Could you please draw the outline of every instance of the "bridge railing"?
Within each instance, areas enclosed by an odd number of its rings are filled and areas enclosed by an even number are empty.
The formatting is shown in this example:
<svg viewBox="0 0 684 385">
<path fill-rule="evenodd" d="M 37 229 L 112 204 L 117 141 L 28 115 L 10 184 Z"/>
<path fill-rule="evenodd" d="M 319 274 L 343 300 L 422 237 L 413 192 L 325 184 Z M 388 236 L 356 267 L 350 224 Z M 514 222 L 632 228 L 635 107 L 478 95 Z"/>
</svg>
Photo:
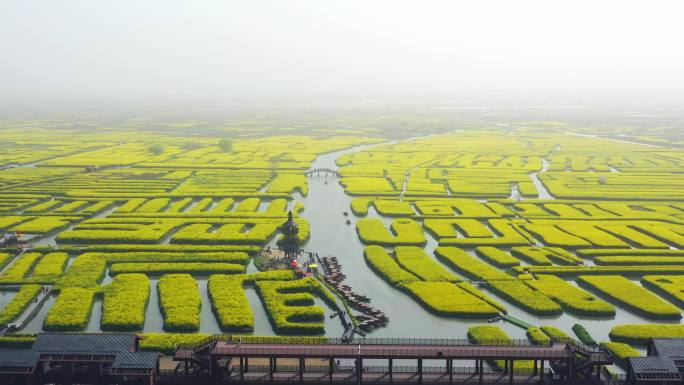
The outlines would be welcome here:
<svg viewBox="0 0 684 385">
<path fill-rule="evenodd" d="M 585 353 L 608 353 L 605 349 L 599 345 L 595 345 L 593 346 L 585 344 L 578 340 L 571 337 L 552 337 L 552 342 L 562 344 L 567 344 L 571 345 L 574 349 L 579 350 Z"/>
<path fill-rule="evenodd" d="M 542 345 L 534 344 L 526 339 L 500 339 L 480 340 L 476 342 L 466 339 L 450 339 L 428 338 L 357 338 L 345 343 L 355 345 L 426 345 L 449 346 L 470 346 L 474 345 L 487 346 L 504 346 L 509 347 L 513 346 L 517 347 L 520 346 L 550 346 L 553 344 L 549 343 Z"/>
<path fill-rule="evenodd" d="M 408 374 L 417 373 L 419 370 L 418 366 L 402 366 L 394 365 L 391 369 L 392 374 Z M 423 374 L 443 374 L 447 373 L 447 366 L 425 366 L 421 368 Z M 478 373 L 475 366 L 466 367 L 452 367 L 452 373 L 455 375 L 472 375 Z M 306 373 L 324 373 L 329 372 L 329 365 L 306 365 L 303 372 Z M 390 373 L 390 366 L 369 366 L 363 365 L 363 373 Z M 277 365 L 275 372 L 286 373 L 297 373 L 300 369 L 298 365 Z M 336 366 L 332 369 L 334 373 L 355 373 L 357 368 L 353 365 Z M 267 365 L 248 365 L 249 372 L 260 373 L 267 373 L 272 369 Z M 535 375 L 534 369 L 530 367 L 517 368 L 514 366 L 513 373 L 523 375 Z M 484 367 L 483 374 L 501 374 L 503 369 Z M 552 376 L 553 372 L 549 369 L 544 369 L 545 376 Z M 535 374 L 539 375 L 541 372 L 540 367 Z"/>
<path fill-rule="evenodd" d="M 521 346 L 525 347 L 530 346 L 551 346 L 552 342 L 541 345 L 532 343 L 526 339 L 502 339 L 482 340 L 475 342 L 465 339 L 418 338 L 361 338 L 350 339 L 318 337 L 251 337 L 251 336 L 241 339 L 237 336 L 232 339 L 233 343 L 254 344 L 312 344 L 335 345 L 421 345 L 448 346 L 470 346 L 474 345 L 491 346 Z M 217 338 L 224 338 L 219 335 Z"/>
<path fill-rule="evenodd" d="M 432 346 L 427 348 L 416 346 L 382 346 L 378 345 L 372 346 L 365 345 L 359 349 L 352 345 L 313 345 L 309 346 L 299 345 L 280 346 L 266 345 L 245 345 L 241 347 L 237 345 L 229 345 L 225 346 L 217 345 L 212 352 L 220 356 L 241 356 L 308 357 L 323 357 L 350 358 L 360 356 L 370 359 L 375 358 L 414 358 L 437 359 L 447 358 L 462 359 L 480 358 L 485 359 L 567 359 L 571 353 L 563 349 L 551 349 L 524 347 L 496 346 L 481 346 L 475 345 L 451 347 L 447 346 L 441 347 Z"/>
<path fill-rule="evenodd" d="M 304 173 L 306 175 L 310 175 L 318 173 L 330 173 L 335 175 L 339 175 L 339 173 L 335 170 L 328 168 L 315 168 L 317 169 L 313 169 L 305 170 Z"/>
<path fill-rule="evenodd" d="M 236 344 L 280 344 L 303 345 L 363 345 L 361 346 L 384 345 L 423 346 L 427 345 L 438 346 L 490 346 L 513 347 L 530 347 L 534 346 L 543 347 L 547 347 L 551 346 L 555 343 L 565 343 L 571 340 L 558 341 L 551 340 L 550 342 L 542 344 L 534 344 L 526 339 L 502 339 L 482 340 L 475 342 L 468 339 L 413 338 L 356 338 L 351 340 L 338 338 L 314 337 L 242 336 L 235 336 L 228 334 L 216 334 L 194 344 L 188 344 L 178 345 L 178 349 L 182 349 L 192 350 L 205 345 L 211 341 L 230 341 Z M 581 344 L 579 341 L 573 340 L 576 344 Z M 596 351 L 595 347 L 592 351 Z"/>
</svg>

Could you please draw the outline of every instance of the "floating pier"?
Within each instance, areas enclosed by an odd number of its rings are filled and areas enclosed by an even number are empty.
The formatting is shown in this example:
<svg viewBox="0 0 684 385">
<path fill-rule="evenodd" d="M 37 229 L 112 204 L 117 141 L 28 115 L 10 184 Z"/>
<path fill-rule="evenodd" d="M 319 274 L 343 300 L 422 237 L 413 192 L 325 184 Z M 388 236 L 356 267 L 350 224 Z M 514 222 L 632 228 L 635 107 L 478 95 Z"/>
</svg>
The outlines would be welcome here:
<svg viewBox="0 0 684 385">
<path fill-rule="evenodd" d="M 342 272 L 338 259 L 334 256 L 327 256 L 321 257 L 316 255 L 324 274 L 323 278 L 326 283 L 335 289 L 352 308 L 363 314 L 355 316 L 360 334 L 385 326 L 389 321 L 386 315 L 381 310 L 377 309 L 370 305 L 370 298 L 364 295 L 360 294 L 354 292 L 351 287 L 343 282 L 346 277 Z"/>
</svg>

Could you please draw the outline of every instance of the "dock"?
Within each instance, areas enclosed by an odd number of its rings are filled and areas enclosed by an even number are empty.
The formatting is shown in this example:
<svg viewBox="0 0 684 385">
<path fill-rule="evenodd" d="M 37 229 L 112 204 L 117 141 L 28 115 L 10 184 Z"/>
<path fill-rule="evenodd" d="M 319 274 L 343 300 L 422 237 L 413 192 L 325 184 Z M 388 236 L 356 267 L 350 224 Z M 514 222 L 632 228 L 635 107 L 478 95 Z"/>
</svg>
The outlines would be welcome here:
<svg viewBox="0 0 684 385">
<path fill-rule="evenodd" d="M 364 295 L 354 292 L 351 287 L 343 282 L 346 277 L 343 273 L 342 268 L 336 256 L 326 256 L 322 257 L 315 255 L 324 273 L 323 280 L 335 290 L 351 308 L 362 313 L 354 316 L 358 322 L 357 327 L 361 333 L 365 333 L 386 325 L 389 321 L 384 312 L 370 305 L 370 298 Z"/>
</svg>

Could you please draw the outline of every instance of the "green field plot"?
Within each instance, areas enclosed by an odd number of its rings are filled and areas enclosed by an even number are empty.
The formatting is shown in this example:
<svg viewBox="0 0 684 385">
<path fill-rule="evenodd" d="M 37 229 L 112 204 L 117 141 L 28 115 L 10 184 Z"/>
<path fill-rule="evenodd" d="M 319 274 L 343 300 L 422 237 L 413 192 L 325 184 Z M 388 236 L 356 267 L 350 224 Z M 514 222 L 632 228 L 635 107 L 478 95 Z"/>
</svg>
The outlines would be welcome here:
<svg viewBox="0 0 684 385">
<path fill-rule="evenodd" d="M 681 319 L 681 311 L 674 306 L 660 298 L 651 292 L 621 276 L 581 276 L 577 278 L 580 284 L 598 292 L 602 295 L 617 302 L 633 311 L 650 318 L 659 319 Z"/>
<path fill-rule="evenodd" d="M 308 194 L 308 187 L 306 178 L 303 174 L 285 173 L 279 173 L 270 183 L 266 191 L 274 193 L 285 193 L 290 194 L 296 191 L 305 196 Z"/>
<path fill-rule="evenodd" d="M 388 230 L 381 220 L 373 218 L 362 218 L 357 223 L 357 230 L 360 240 L 367 244 L 392 245 L 423 245 L 426 241 L 420 224 L 410 219 L 395 219 Z"/>
<path fill-rule="evenodd" d="M 20 223 L 25 222 L 35 217 L 27 216 L 22 216 L 8 215 L 6 216 L 0 216 L 0 230 L 5 230 L 11 228 L 11 227 Z"/>
<path fill-rule="evenodd" d="M 579 265 L 583 264 L 583 260 L 577 257 L 570 252 L 561 248 L 555 247 L 514 247 L 510 249 L 512 255 L 534 265 L 550 265 L 554 264 L 563 265 Z"/>
<path fill-rule="evenodd" d="M 369 198 L 352 198 L 351 200 L 350 207 L 353 213 L 357 216 L 367 216 L 369 208 L 373 200 Z"/>
<path fill-rule="evenodd" d="M 71 230 L 62 232 L 57 237 L 57 242 L 71 244 L 135 243 L 152 244 L 159 243 L 166 235 L 170 236 L 170 242 L 174 243 L 219 244 L 262 244 L 271 239 L 287 218 L 251 218 L 247 219 L 235 218 L 215 218 L 211 219 L 193 218 L 118 218 L 90 219 L 78 225 Z M 308 225 L 304 220 L 296 220 L 302 228 L 300 235 L 305 238 L 308 234 Z"/>
<path fill-rule="evenodd" d="M 254 324 L 253 313 L 243 287 L 243 280 L 236 276 L 220 275 L 212 275 L 209 279 L 208 288 L 213 310 L 216 315 L 220 326 L 223 331 L 248 332 L 253 330 Z"/>
<path fill-rule="evenodd" d="M 200 317 L 201 301 L 197 283 L 190 274 L 169 274 L 161 277 L 158 283 L 159 302 L 162 314 L 164 318 L 164 331 L 190 332 L 198 330 L 200 325 Z"/>
<path fill-rule="evenodd" d="M 149 263 L 141 262 L 135 263 L 115 263 L 110 266 L 110 275 L 115 275 L 127 273 L 139 273 L 157 275 L 171 273 L 186 273 L 198 275 L 204 275 L 217 273 L 230 274 L 237 274 L 245 271 L 245 265 L 230 263 L 213 263 L 191 262 L 153 262 Z"/>
<path fill-rule="evenodd" d="M 624 265 L 628 266 L 639 265 L 684 265 L 684 257 L 680 256 L 653 256 L 645 255 L 641 256 L 635 255 L 623 256 L 618 255 L 614 256 L 602 256 L 594 258 L 594 263 L 597 265 Z"/>
<path fill-rule="evenodd" d="M 345 176 L 340 183 L 346 188 L 346 192 L 351 195 L 399 195 L 399 191 L 385 178 L 364 177 L 349 177 Z M 344 170 L 342 172 L 343 176 L 345 175 Z"/>
<path fill-rule="evenodd" d="M 61 232 L 57 238 L 58 242 L 63 243 L 138 243 L 149 243 L 151 244 L 160 242 L 165 235 L 177 227 L 183 224 L 182 221 L 174 219 L 118 219 L 92 219 L 82 223 L 71 230 Z"/>
<path fill-rule="evenodd" d="M 605 172 L 600 174 L 592 172 L 578 172 L 566 173 L 548 172 L 541 175 L 543 182 L 555 197 L 566 199 L 594 199 L 598 198 L 623 200 L 636 199 L 669 200 L 675 199 L 680 200 L 684 198 L 681 192 L 681 188 L 684 184 L 684 179 L 674 174 L 669 174 L 665 177 L 659 173 L 615 173 Z"/>
<path fill-rule="evenodd" d="M 552 341 L 551 337 L 544 333 L 540 328 L 532 326 L 534 327 L 528 327 L 527 332 L 526 330 L 526 335 L 531 342 L 536 345 L 549 345 Z"/>
<path fill-rule="evenodd" d="M 372 202 L 377 212 L 384 216 L 409 216 L 415 214 L 415 213 L 410 203 L 406 201 L 379 199 Z"/>
<path fill-rule="evenodd" d="M 561 340 L 570 338 L 570 336 L 569 335 L 558 328 L 554 326 L 542 326 L 541 325 L 540 330 L 553 339 Z"/>
<path fill-rule="evenodd" d="M 9 253 L 7 252 L 0 252 L 0 268 L 3 268 L 12 261 L 15 256 L 14 252 Z"/>
<path fill-rule="evenodd" d="M 250 244 L 259 244 L 263 243 L 272 237 L 276 232 L 281 223 L 277 221 L 276 222 L 251 224 L 243 223 L 236 223 L 226 224 L 218 226 L 210 224 L 193 224 L 183 228 L 174 234 L 172 240 L 173 243 L 223 244 L 237 243 Z"/>
<path fill-rule="evenodd" d="M 487 238 L 492 236 L 492 232 L 480 222 L 475 219 L 426 219 L 424 222 L 424 226 L 435 235 L 437 239 L 448 238 Z"/>
<path fill-rule="evenodd" d="M 67 265 L 70 256 L 67 253 L 57 252 L 47 253 L 40 258 L 34 266 L 32 271 L 26 281 L 45 284 L 53 283 L 61 276 Z"/>
<path fill-rule="evenodd" d="M 115 277 L 111 284 L 104 288 L 101 326 L 102 330 L 122 330 L 129 331 L 142 330 L 145 322 L 145 312 L 149 298 L 150 292 L 150 286 L 149 279 L 144 274 L 122 274 Z"/>
<path fill-rule="evenodd" d="M 0 282 L 5 283 L 18 283 L 23 282 L 24 278 L 29 274 L 29 272 L 42 256 L 40 253 L 25 253 L 16 259 L 0 277 Z"/>
<path fill-rule="evenodd" d="M 546 245 L 573 248 L 585 247 L 592 246 L 590 242 L 580 237 L 571 234 L 558 227 L 555 223 L 540 222 L 534 222 L 527 224 L 523 224 L 522 228 L 534 235 Z"/>
<path fill-rule="evenodd" d="M 448 281 L 453 282 L 460 281 L 458 277 L 451 273 L 445 268 L 429 256 L 420 248 L 411 246 L 399 246 L 395 248 L 395 256 L 398 263 L 405 269 L 409 271 L 425 281 Z"/>
<path fill-rule="evenodd" d="M 507 247 L 516 246 L 529 245 L 530 241 L 519 232 L 513 222 L 503 219 L 491 219 L 491 220 L 480 222 L 473 220 L 468 221 L 468 230 L 471 234 L 477 234 L 477 237 L 448 237 L 439 238 L 440 245 L 450 245 L 464 247 L 489 246 Z M 438 222 L 438 226 L 436 230 L 446 234 L 447 229 L 443 223 Z"/>
<path fill-rule="evenodd" d="M 404 283 L 402 286 L 427 309 L 432 312 L 444 316 L 468 318 L 488 318 L 499 313 L 499 311 L 485 301 L 471 294 L 452 283 L 444 282 L 429 282 L 418 281 Z"/>
<path fill-rule="evenodd" d="M 566 311 L 574 313 L 596 316 L 611 316 L 615 315 L 615 308 L 610 304 L 571 284 L 560 278 L 553 276 L 540 275 L 534 280 L 527 280 L 525 283 L 560 304 Z"/>
<path fill-rule="evenodd" d="M 62 229 L 82 218 L 78 217 L 72 217 L 50 216 L 48 217 L 41 217 L 29 220 L 13 227 L 11 230 L 26 233 L 35 233 L 40 234 L 47 233 Z"/>
<path fill-rule="evenodd" d="M 665 274 L 684 275 L 684 267 L 680 266 L 665 266 L 651 265 L 647 268 L 642 265 L 615 266 L 516 266 L 512 268 L 513 272 L 520 274 L 524 273 L 539 274 L 548 274 L 552 275 L 572 277 L 580 275 L 594 275 L 601 276 L 610 275 L 639 276 L 654 274 Z"/>
<path fill-rule="evenodd" d="M 174 263 L 165 267 L 172 268 L 176 271 L 187 267 L 189 272 L 198 269 L 202 271 L 210 271 L 213 264 L 219 264 L 221 271 L 242 272 L 249 258 L 246 253 L 238 252 L 210 252 L 206 253 L 184 252 L 117 252 L 107 253 L 92 252 L 81 254 L 75 258 L 72 265 L 56 282 L 58 287 L 96 287 L 104 277 L 108 266 L 114 264 L 127 264 L 118 272 L 131 272 L 136 270 L 163 273 L 165 268 L 164 264 Z"/>
<path fill-rule="evenodd" d="M 533 289 L 522 281 L 518 280 L 491 280 L 487 282 L 487 287 L 497 294 L 529 312 L 534 314 L 545 315 L 553 315 L 562 313 L 562 308 L 555 302 L 540 291 Z"/>
<path fill-rule="evenodd" d="M 591 258 L 613 256 L 625 257 L 629 256 L 640 257 L 646 256 L 651 257 L 661 256 L 666 257 L 684 257 L 684 250 L 670 249 L 669 248 L 663 249 L 653 249 L 642 248 L 638 249 L 582 249 L 576 250 L 576 254 L 584 258 Z"/>
<path fill-rule="evenodd" d="M 312 279 L 293 281 L 256 281 L 256 289 L 268 314 L 273 327 L 279 334 L 296 335 L 316 335 L 325 333 L 323 321 L 324 317 L 324 309 L 319 306 L 314 305 L 314 295 L 324 290 L 318 282 Z"/>
<path fill-rule="evenodd" d="M 482 259 L 488 262 L 501 268 L 506 268 L 520 265 L 520 261 L 509 253 L 505 251 L 494 247 L 483 246 L 475 249 L 475 253 Z"/>
<path fill-rule="evenodd" d="M 680 324 L 632 324 L 628 325 L 619 325 L 612 328 L 610 332 L 610 336 L 611 340 L 633 344 L 646 345 L 652 338 L 684 338 L 684 325 Z"/>
<path fill-rule="evenodd" d="M 511 276 L 492 266 L 487 264 L 472 256 L 463 250 L 455 247 L 438 247 L 435 252 L 438 258 L 448 266 L 472 279 L 489 281 L 490 280 L 515 280 L 515 277 Z"/>
<path fill-rule="evenodd" d="M 419 214 L 428 217 L 457 216 L 461 218 L 480 218 L 485 219 L 498 218 L 503 215 L 508 214 L 513 215 L 513 213 L 507 210 L 503 213 L 497 212 L 488 204 L 469 199 L 442 198 L 433 200 L 419 199 L 414 202 Z"/>
<path fill-rule="evenodd" d="M 619 365 L 625 367 L 627 363 L 628 357 L 636 357 L 641 356 L 641 353 L 629 344 L 618 342 L 607 342 L 600 345 L 607 350 L 614 358 Z"/>
<path fill-rule="evenodd" d="M 367 246 L 364 250 L 364 256 L 367 264 L 380 276 L 388 282 L 395 285 L 404 282 L 419 281 L 418 277 L 402 267 L 397 261 L 380 246 Z"/>
<path fill-rule="evenodd" d="M 521 225 L 524 229 L 532 234 L 546 245 L 570 248 L 598 247 L 607 248 L 629 248 L 631 244 L 640 247 L 662 247 L 666 244 L 678 247 L 683 244 L 684 238 L 680 234 L 684 229 L 682 225 L 663 221 L 641 220 L 628 222 L 624 221 L 609 221 L 545 220 L 536 219 Z"/>
<path fill-rule="evenodd" d="M 684 276 L 664 275 L 647 275 L 642 278 L 641 282 L 643 286 L 648 288 L 662 297 L 667 299 L 671 302 L 676 304 L 681 307 L 684 307 Z"/>
<path fill-rule="evenodd" d="M 74 287 L 61 290 L 56 302 L 49 311 L 45 320 L 44 329 L 48 331 L 81 331 L 86 327 L 90 319 L 92 309 L 96 293 L 96 289 L 89 289 Z"/>
<path fill-rule="evenodd" d="M 0 325 L 6 325 L 16 319 L 29 305 L 38 295 L 41 289 L 41 285 L 23 285 L 9 303 L 0 310 Z"/>
<path fill-rule="evenodd" d="M 173 191 L 187 194 L 192 193 L 198 193 L 227 194 L 239 192 L 255 192 L 266 185 L 271 179 L 271 173 L 265 170 L 255 170 L 251 171 L 243 170 L 214 170 L 210 171 L 198 171 L 188 178 Z"/>
</svg>

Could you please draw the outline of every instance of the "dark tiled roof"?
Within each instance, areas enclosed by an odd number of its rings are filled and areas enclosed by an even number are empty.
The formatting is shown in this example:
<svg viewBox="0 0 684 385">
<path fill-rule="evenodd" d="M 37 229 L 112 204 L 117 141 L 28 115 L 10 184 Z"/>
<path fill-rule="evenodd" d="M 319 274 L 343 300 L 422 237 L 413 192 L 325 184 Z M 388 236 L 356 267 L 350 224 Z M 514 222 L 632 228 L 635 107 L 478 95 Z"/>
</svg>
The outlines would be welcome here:
<svg viewBox="0 0 684 385">
<path fill-rule="evenodd" d="M 629 362 L 636 379 L 641 380 L 679 380 L 681 377 L 678 369 L 671 358 L 667 357 L 651 356 L 647 356 L 645 357 L 629 357 Z"/>
<path fill-rule="evenodd" d="M 679 359 L 684 358 L 684 339 L 676 338 L 666 338 L 662 339 L 653 339 L 653 345 L 655 349 L 655 354 L 662 357 L 669 357 L 675 359 Z"/>
<path fill-rule="evenodd" d="M 115 357 L 111 367 L 120 371 L 133 370 L 144 370 L 155 369 L 158 359 L 158 353 L 150 352 L 132 352 L 135 344 L 136 335 L 125 333 L 106 333 L 96 334 L 74 333 L 40 333 L 30 349 L 0 349 L 0 370 L 7 372 L 14 371 L 33 370 L 41 358 L 49 359 L 52 355 L 110 355 Z"/>
<path fill-rule="evenodd" d="M 43 353 L 66 353 L 97 354 L 112 353 L 132 350 L 135 342 L 136 334 L 121 333 L 109 334 L 105 333 L 99 334 L 77 333 L 40 333 L 33 346 L 33 350 Z"/>
<path fill-rule="evenodd" d="M 115 360 L 112 365 L 112 369 L 155 369 L 159 355 L 158 353 L 150 352 L 136 352 L 134 353 L 128 352 L 117 353 Z"/>
<path fill-rule="evenodd" d="M 0 349 L 0 368 L 32 368 L 37 365 L 39 354 L 29 349 Z"/>
<path fill-rule="evenodd" d="M 677 368 L 674 364 L 672 360 L 664 357 L 654 356 L 648 356 L 644 357 L 629 357 L 629 360 L 635 373 L 650 372 L 668 372 L 679 373 Z"/>
</svg>

